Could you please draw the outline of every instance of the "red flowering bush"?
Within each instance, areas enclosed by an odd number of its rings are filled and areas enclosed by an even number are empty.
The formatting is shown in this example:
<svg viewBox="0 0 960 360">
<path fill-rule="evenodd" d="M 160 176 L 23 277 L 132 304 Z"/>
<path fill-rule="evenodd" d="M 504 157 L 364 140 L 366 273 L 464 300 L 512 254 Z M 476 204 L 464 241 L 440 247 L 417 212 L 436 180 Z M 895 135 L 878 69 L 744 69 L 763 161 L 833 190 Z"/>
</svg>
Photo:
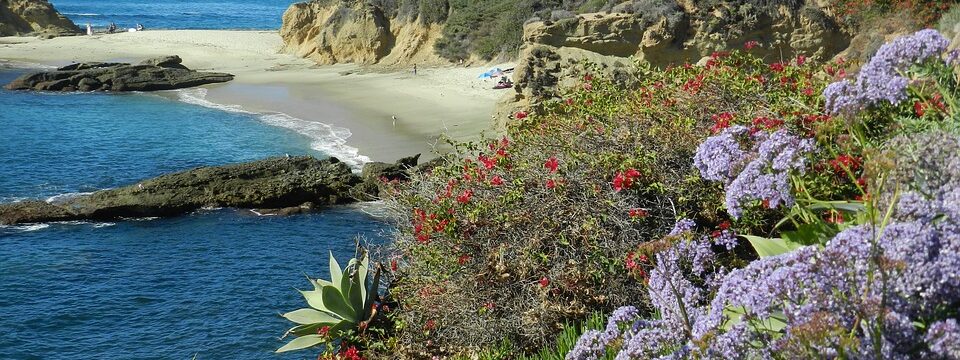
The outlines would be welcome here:
<svg viewBox="0 0 960 360">
<path fill-rule="evenodd" d="M 737 233 L 765 233 L 773 230 L 784 215 L 784 209 L 753 209 L 731 225 L 723 206 L 722 186 L 702 180 L 691 159 L 705 138 L 732 126 L 746 127 L 751 132 L 772 132 L 787 127 L 830 145 L 828 150 L 814 156 L 820 169 L 808 183 L 811 194 L 827 200 L 853 191 L 858 186 L 836 172 L 833 161 L 845 172 L 860 172 L 858 149 L 835 139 L 844 125 L 822 114 L 821 91 L 834 76 L 826 74 L 823 67 L 802 56 L 770 65 L 745 51 L 715 53 L 704 66 L 683 65 L 662 70 L 642 69 L 638 89 L 624 90 L 602 75 L 589 76 L 556 101 L 514 115 L 504 137 L 476 144 L 458 144 L 459 154 L 444 157 L 443 164 L 394 186 L 387 202 L 398 224 L 394 242 L 397 265 L 391 295 L 399 302 L 397 351 L 427 355 L 476 352 L 508 341 L 522 350 L 547 345 L 563 323 L 584 318 L 586 314 L 644 302 L 647 275 L 656 252 L 671 246 L 662 240 L 680 218 L 690 218 L 719 237 Z M 755 254 L 730 254 L 722 257 L 732 266 Z"/>
</svg>

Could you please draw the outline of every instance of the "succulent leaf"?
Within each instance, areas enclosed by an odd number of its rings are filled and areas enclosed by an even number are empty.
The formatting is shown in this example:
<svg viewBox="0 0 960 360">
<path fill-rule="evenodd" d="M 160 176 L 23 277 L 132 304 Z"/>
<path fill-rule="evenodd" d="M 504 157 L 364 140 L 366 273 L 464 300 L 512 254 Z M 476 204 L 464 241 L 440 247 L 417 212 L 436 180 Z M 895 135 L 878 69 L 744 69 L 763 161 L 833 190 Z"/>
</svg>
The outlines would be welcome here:
<svg viewBox="0 0 960 360">
<path fill-rule="evenodd" d="M 307 308 L 303 308 L 281 315 L 285 318 L 297 324 L 308 324 L 323 323 L 331 326 L 342 321 L 343 319 L 335 315 L 325 312 Z"/>
<path fill-rule="evenodd" d="M 325 338 L 319 335 L 304 335 L 306 336 L 301 336 L 291 341 L 276 351 L 278 353 L 289 351 L 298 350 L 314 346 L 325 342 Z"/>
<path fill-rule="evenodd" d="M 354 322 L 358 321 L 357 313 L 347 302 L 340 290 L 332 286 L 326 286 L 321 290 L 322 294 L 323 303 L 329 310 L 329 311 L 346 320 Z"/>
</svg>

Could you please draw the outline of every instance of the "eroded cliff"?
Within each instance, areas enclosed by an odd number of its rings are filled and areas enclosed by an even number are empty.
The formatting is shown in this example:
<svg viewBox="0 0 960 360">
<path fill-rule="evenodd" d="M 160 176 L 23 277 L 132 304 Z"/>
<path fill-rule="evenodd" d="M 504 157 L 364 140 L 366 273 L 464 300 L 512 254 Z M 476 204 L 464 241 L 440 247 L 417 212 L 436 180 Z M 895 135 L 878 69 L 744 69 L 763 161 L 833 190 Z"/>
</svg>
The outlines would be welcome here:
<svg viewBox="0 0 960 360">
<path fill-rule="evenodd" d="M 80 30 L 74 23 L 57 12 L 47 0 L 0 0 L 0 36 L 24 35 L 31 34 L 60 35 L 79 34 Z"/>
<path fill-rule="evenodd" d="M 440 37 L 441 25 L 428 23 L 414 19 L 400 19 L 378 6 L 362 1 L 332 1 L 320 0 L 294 4 L 285 12 L 280 32 L 287 51 L 315 61 L 320 64 L 348 63 L 369 64 L 379 63 L 388 65 L 422 63 L 428 64 L 446 62 L 433 53 L 434 45 Z"/>
</svg>

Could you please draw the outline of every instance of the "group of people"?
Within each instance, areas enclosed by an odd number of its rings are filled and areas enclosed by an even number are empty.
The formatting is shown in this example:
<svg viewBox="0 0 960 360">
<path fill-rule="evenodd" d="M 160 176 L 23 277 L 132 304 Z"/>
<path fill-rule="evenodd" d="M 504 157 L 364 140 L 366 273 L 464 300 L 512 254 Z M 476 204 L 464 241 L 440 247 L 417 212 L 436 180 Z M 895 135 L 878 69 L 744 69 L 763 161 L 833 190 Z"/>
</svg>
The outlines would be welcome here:
<svg viewBox="0 0 960 360">
<path fill-rule="evenodd" d="M 118 31 L 118 27 L 115 23 L 111 22 L 107 29 L 107 33 L 114 33 Z M 141 23 L 137 23 L 135 28 L 127 29 L 131 32 L 136 31 L 143 31 L 144 27 Z M 86 31 L 87 35 L 93 35 L 94 31 L 92 26 L 90 23 L 86 23 Z"/>
</svg>

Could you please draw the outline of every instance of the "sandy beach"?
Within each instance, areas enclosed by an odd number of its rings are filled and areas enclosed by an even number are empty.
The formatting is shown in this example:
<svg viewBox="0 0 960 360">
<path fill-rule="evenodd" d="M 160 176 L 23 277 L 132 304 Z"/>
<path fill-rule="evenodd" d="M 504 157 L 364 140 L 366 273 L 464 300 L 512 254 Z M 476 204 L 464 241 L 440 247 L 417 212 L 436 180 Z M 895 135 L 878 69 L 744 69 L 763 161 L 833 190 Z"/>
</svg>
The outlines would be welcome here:
<svg viewBox="0 0 960 360">
<path fill-rule="evenodd" d="M 492 90 L 493 81 L 476 79 L 487 67 L 462 67 L 420 68 L 415 76 L 412 70 L 365 68 L 354 65 L 318 66 L 307 60 L 281 53 L 282 41 L 275 31 L 169 30 L 54 38 L 49 40 L 21 37 L 0 38 L 0 60 L 57 66 L 84 61 L 112 61 L 135 62 L 154 56 L 179 55 L 191 69 L 227 72 L 236 75 L 235 80 L 227 84 L 207 86 L 202 90 L 171 92 L 167 95 L 210 106 L 237 105 L 230 108 L 265 114 L 267 123 L 292 129 L 316 139 L 315 147 L 326 152 L 345 156 L 353 151 L 360 160 L 389 161 L 415 153 L 422 153 L 428 158 L 441 133 L 460 141 L 475 139 L 491 126 L 490 115 L 497 100 L 504 95 L 504 90 Z"/>
</svg>

